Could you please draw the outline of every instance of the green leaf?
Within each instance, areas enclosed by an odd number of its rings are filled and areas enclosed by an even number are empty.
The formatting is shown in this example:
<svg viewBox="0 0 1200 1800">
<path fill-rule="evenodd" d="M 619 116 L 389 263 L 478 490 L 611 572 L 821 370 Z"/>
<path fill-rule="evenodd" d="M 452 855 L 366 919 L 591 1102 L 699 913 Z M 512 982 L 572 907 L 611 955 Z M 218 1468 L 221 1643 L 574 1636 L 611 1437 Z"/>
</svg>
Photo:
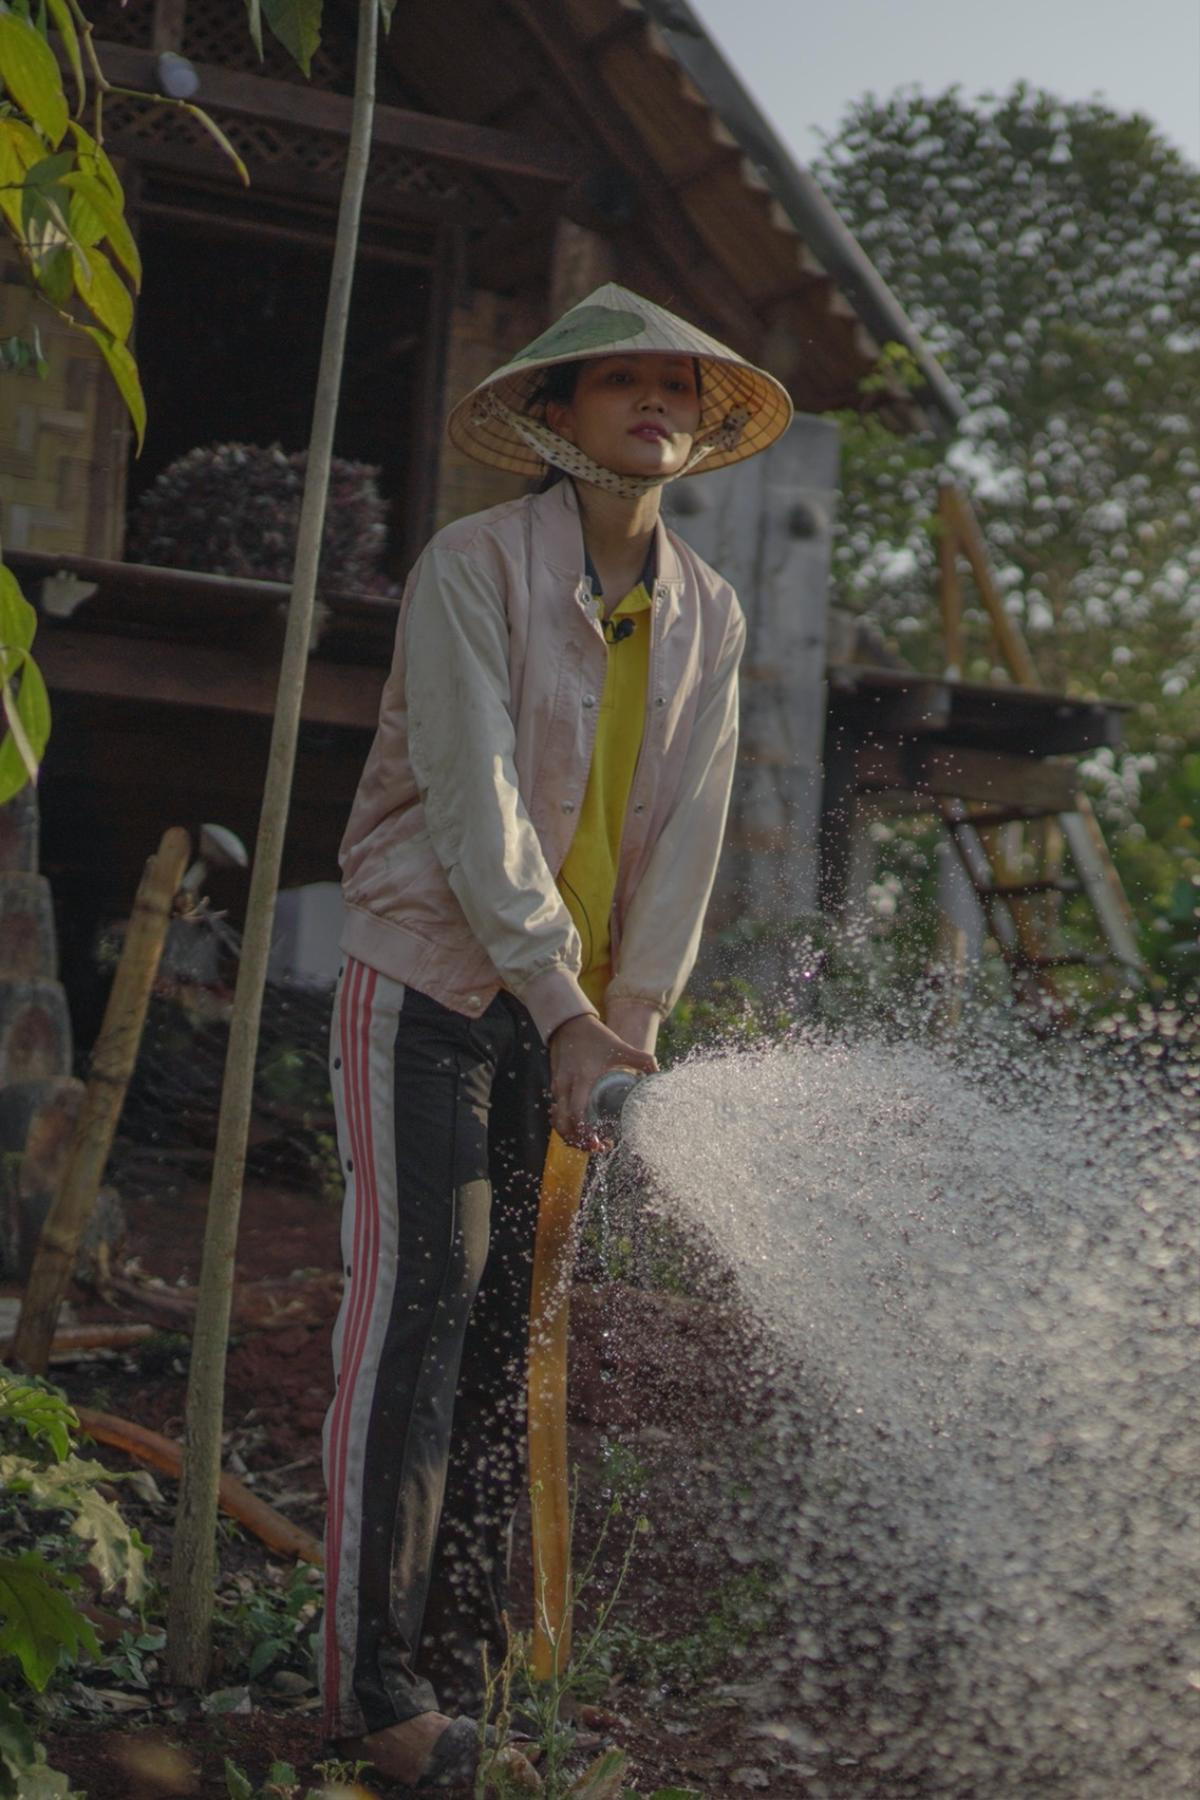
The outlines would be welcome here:
<svg viewBox="0 0 1200 1800">
<path fill-rule="evenodd" d="M 66 1400 L 57 1392 L 27 1379 L 10 1375 L 0 1369 L 0 1422 L 11 1423 L 24 1432 L 32 1441 L 45 1443 L 59 1462 L 66 1458 L 70 1448 L 70 1433 L 78 1424 L 77 1416 Z M 22 628 L 20 616 L 14 610 L 13 628 L 18 637 Z M 0 568 L 0 583 L 5 575 L 12 581 L 11 572 Z"/>
<path fill-rule="evenodd" d="M 244 185 L 250 186 L 250 179 L 246 165 L 225 133 L 204 109 L 189 102 L 182 101 L 177 103 L 182 110 L 193 116 L 214 139 L 222 150 L 233 163 Z"/>
<path fill-rule="evenodd" d="M 227 1757 L 224 1760 L 224 1770 L 228 1800 L 254 1800 L 254 1790 L 249 1780 L 237 1765 Z"/>
<path fill-rule="evenodd" d="M 261 0 L 246 0 L 248 17 L 248 25 L 250 36 L 261 61 L 263 55 L 262 22 Z"/>
<path fill-rule="evenodd" d="M 44 376 L 47 368 L 37 342 L 14 335 L 0 339 L 0 372 L 26 373 L 36 372 Z"/>
<path fill-rule="evenodd" d="M 53 22 L 61 38 L 76 86 L 78 110 L 82 110 L 86 97 L 86 91 L 79 43 L 73 16 L 65 0 L 45 0 Z"/>
<path fill-rule="evenodd" d="M 32 24 L 7 9 L 0 12 L 0 76 L 11 98 L 55 147 L 67 131 L 69 114 L 56 59 L 48 44 Z"/>
<path fill-rule="evenodd" d="M 396 0 L 379 0 L 380 15 L 385 34 L 390 31 Z"/>
<path fill-rule="evenodd" d="M 247 1664 L 247 1675 L 250 1680 L 257 1680 L 277 1659 L 285 1647 L 281 1640 L 271 1639 L 262 1639 L 255 1645 Z"/>
<path fill-rule="evenodd" d="M 612 1749 L 602 1753 L 569 1788 L 568 1794 L 580 1800 L 619 1800 L 620 1790 L 627 1770 L 628 1758 L 624 1750 Z"/>
<path fill-rule="evenodd" d="M 128 349 L 101 329 L 84 326 L 82 330 L 96 342 L 102 353 L 129 412 L 134 427 L 139 453 L 143 443 L 146 421 L 146 408 L 136 364 Z"/>
<path fill-rule="evenodd" d="M 18 1769 L 33 1763 L 36 1752 L 35 1741 L 22 1715 L 9 1699 L 0 1693 L 0 1760 Z"/>
<path fill-rule="evenodd" d="M 120 180 L 112 163 L 102 146 L 78 122 L 72 121 L 70 131 L 76 142 L 78 165 L 83 172 L 96 176 L 122 210 L 124 206 L 124 193 Z"/>
<path fill-rule="evenodd" d="M 0 679 L 0 699 L 9 729 L 0 744 L 0 804 L 5 802 L 23 789 L 27 782 L 35 780 L 50 729 L 50 708 L 44 680 L 28 652 L 13 650 L 0 657 L 0 666 L 7 672 L 7 678 Z M 11 677 L 20 672 L 20 688 L 14 691 Z"/>
<path fill-rule="evenodd" d="M 48 1766 L 44 1759 L 44 1753 L 38 1745 L 35 1762 L 20 1771 L 19 1800 L 83 1800 L 71 1787 L 67 1775 Z"/>
<path fill-rule="evenodd" d="M 11 117 L 0 117 L 0 210 L 16 230 L 21 230 L 24 183 L 27 171 L 45 158 L 45 144 L 35 131 L 21 120 Z"/>
<path fill-rule="evenodd" d="M 262 12 L 271 31 L 293 57 L 306 77 L 311 73 L 311 59 L 320 43 L 322 0 L 262 0 Z"/>
<path fill-rule="evenodd" d="M 88 1558 L 106 1590 L 124 1585 L 127 1598 L 136 1604 L 145 1590 L 145 1555 L 136 1536 L 113 1503 L 97 1491 L 97 1484 L 115 1479 L 104 1466 L 72 1455 L 48 1468 L 40 1468 L 24 1457 L 12 1454 L 0 1456 L 0 1484 L 7 1492 L 26 1496 L 34 1507 L 72 1513 L 71 1531 L 87 1546 Z"/>
<path fill-rule="evenodd" d="M 85 258 L 77 252 L 72 253 L 75 285 L 81 297 L 101 324 L 122 344 L 127 340 L 133 324 L 133 303 L 131 295 L 102 251 L 93 247 Z"/>
<path fill-rule="evenodd" d="M 286 1790 L 296 1789 L 298 1780 L 295 1768 L 289 1763 L 277 1760 L 272 1763 L 268 1772 L 265 1785 L 269 1791 L 273 1786 Z"/>
<path fill-rule="evenodd" d="M 673 1786 L 658 1788 L 647 1800 L 704 1800 L 701 1791 L 696 1789 Z"/>
<path fill-rule="evenodd" d="M 35 273 L 38 284 L 51 304 L 61 308 L 65 306 L 73 291 L 75 274 L 72 252 L 67 244 L 58 244 L 38 258 L 35 267 Z"/>
<path fill-rule="evenodd" d="M 15 577 L 9 569 L 0 565 L 0 648 L 15 648 L 27 650 L 31 647 L 37 626 L 36 611 L 23 595 Z M 38 1400 L 49 1400 L 66 1415 L 73 1418 L 65 1403 L 35 1387 L 26 1391 Z M 3 1399 L 7 1391 L 22 1385 L 0 1375 L 0 1416 L 16 1416 L 5 1409 Z M 62 1456 L 67 1453 L 66 1428 L 64 1424 Z"/>
<path fill-rule="evenodd" d="M 99 1655 L 99 1647 L 91 1623 L 76 1610 L 69 1596 L 59 1584 L 61 1578 L 37 1553 L 27 1552 L 18 1557 L 0 1557 L 0 1655 L 11 1655 L 18 1659 L 27 1682 L 40 1693 L 63 1658 L 76 1661 L 82 1653 Z"/>
<path fill-rule="evenodd" d="M 120 200 L 114 196 L 105 180 L 82 169 L 77 169 L 62 177 L 62 185 L 85 201 L 98 217 L 114 254 L 129 275 L 136 289 L 140 288 L 142 275 L 140 258 L 137 247 L 124 216 Z"/>
</svg>

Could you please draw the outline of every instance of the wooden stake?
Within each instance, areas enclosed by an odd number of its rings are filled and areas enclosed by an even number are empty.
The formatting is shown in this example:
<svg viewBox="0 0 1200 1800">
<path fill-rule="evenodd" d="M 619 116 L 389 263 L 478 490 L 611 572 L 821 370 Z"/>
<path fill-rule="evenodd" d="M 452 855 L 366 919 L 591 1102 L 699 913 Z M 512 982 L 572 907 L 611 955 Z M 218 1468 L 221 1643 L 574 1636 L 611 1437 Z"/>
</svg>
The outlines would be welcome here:
<svg viewBox="0 0 1200 1800">
<path fill-rule="evenodd" d="M 216 1526 L 221 1465 L 224 1386 L 236 1247 L 261 1013 L 298 738 L 360 219 L 372 138 L 379 0 L 359 0 L 355 92 L 328 297 L 288 617 L 225 1069 L 190 1364 L 185 1420 L 184 1457 L 173 1550 L 168 1616 L 167 1675 L 172 1684 L 193 1688 L 203 1686 L 208 1671 L 216 1573 Z"/>
<path fill-rule="evenodd" d="M 1015 681 L 1024 686 L 1037 689 L 1041 684 L 1032 656 L 1021 632 L 1006 608 L 989 563 L 985 542 L 977 520 L 968 500 L 956 487 L 942 489 L 945 504 L 942 515 L 945 523 L 952 525 L 958 544 L 968 561 L 990 619 L 1001 654 Z"/>
<path fill-rule="evenodd" d="M 941 529 L 938 543 L 940 572 L 939 595 L 942 616 L 946 679 L 961 680 L 965 665 L 965 638 L 963 624 L 961 584 L 958 567 L 957 517 L 951 490 L 946 484 L 939 489 L 938 508 Z"/>
<path fill-rule="evenodd" d="M 61 1305 L 97 1195 L 140 1044 L 146 1012 L 179 885 L 191 853 L 187 832 L 173 827 L 164 834 L 157 853 L 148 861 L 135 901 L 100 1033 L 94 1050 L 86 1093 L 61 1185 L 43 1225 L 13 1342 L 13 1362 L 37 1374 L 45 1372 Z"/>
<path fill-rule="evenodd" d="M 531 1298 L 531 1322 L 528 1385 L 528 1432 L 534 1586 L 533 1675 L 539 1681 L 549 1681 L 566 1670 L 570 1658 L 572 1623 L 570 1599 L 570 1500 L 567 1461 L 567 1354 L 569 1302 L 580 1200 L 589 1154 L 572 1147 L 552 1131 L 546 1159 L 539 1208 Z"/>
</svg>

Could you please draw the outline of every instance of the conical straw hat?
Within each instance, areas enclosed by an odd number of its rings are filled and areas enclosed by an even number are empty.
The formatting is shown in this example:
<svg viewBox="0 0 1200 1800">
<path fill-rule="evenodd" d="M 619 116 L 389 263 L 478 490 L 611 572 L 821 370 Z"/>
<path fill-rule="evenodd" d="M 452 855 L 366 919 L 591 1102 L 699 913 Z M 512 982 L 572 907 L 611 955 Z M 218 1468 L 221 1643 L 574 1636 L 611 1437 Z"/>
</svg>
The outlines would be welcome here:
<svg viewBox="0 0 1200 1800">
<path fill-rule="evenodd" d="M 479 461 L 534 478 L 545 473 L 546 460 L 503 415 L 507 412 L 542 421 L 538 394 L 547 368 L 588 358 L 647 353 L 681 354 L 699 360 L 703 411 L 696 442 L 712 446 L 687 472 L 705 472 L 737 463 L 766 448 L 778 438 L 792 419 L 792 403 L 781 383 L 705 333 L 665 309 L 619 285 L 609 283 L 594 291 L 454 406 L 448 421 L 448 433 L 455 446 Z"/>
</svg>

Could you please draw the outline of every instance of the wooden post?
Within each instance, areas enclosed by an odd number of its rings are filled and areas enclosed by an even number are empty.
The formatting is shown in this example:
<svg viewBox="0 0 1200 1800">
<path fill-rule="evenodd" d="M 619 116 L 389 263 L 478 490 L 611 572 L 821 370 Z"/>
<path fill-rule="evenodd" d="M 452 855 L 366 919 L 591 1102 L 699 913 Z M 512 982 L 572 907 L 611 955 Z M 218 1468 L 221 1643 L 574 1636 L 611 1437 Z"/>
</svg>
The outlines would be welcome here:
<svg viewBox="0 0 1200 1800">
<path fill-rule="evenodd" d="M 546 1159 L 539 1207 L 531 1297 L 531 1320 L 528 1380 L 528 1434 L 534 1588 L 533 1675 L 539 1681 L 548 1681 L 564 1673 L 569 1663 L 572 1627 L 570 1584 L 570 1501 L 567 1455 L 567 1352 L 570 1290 L 580 1199 L 588 1162 L 587 1152 L 573 1148 L 552 1132 Z"/>
<path fill-rule="evenodd" d="M 184 47 L 184 35 L 186 0 L 154 0 L 152 19 L 152 48 L 156 53 L 169 52 L 180 53 Z"/>
<path fill-rule="evenodd" d="M 191 851 L 187 832 L 173 827 L 164 834 L 157 852 L 149 861 L 138 890 L 103 1023 L 93 1056 L 86 1094 L 62 1183 L 43 1225 L 13 1343 L 13 1361 L 36 1373 L 44 1373 L 62 1301 L 100 1184 L 139 1047 L 148 1003 L 180 882 Z"/>
<path fill-rule="evenodd" d="M 555 319 L 598 287 L 616 278 L 617 266 L 615 250 L 611 240 L 563 215 L 557 222 L 552 252 L 550 279 L 550 318 Z"/>
<path fill-rule="evenodd" d="M 966 556 L 988 613 L 1000 651 L 1014 679 L 1022 685 L 1033 688 L 1041 686 L 1037 670 L 1025 640 L 1005 607 L 989 563 L 985 543 L 977 520 L 965 496 L 957 488 L 949 487 L 941 490 L 947 506 L 942 518 L 952 524 L 959 545 Z"/>
<path fill-rule="evenodd" d="M 208 1673 L 216 1572 L 216 1524 L 221 1467 L 224 1388 L 235 1257 L 263 997 L 298 740 L 357 246 L 372 136 L 380 0 L 359 0 L 353 118 L 342 185 L 288 615 L 225 1068 L 189 1371 L 183 1467 L 174 1538 L 168 1615 L 167 1674 L 174 1685 L 201 1687 Z"/>
<path fill-rule="evenodd" d="M 425 335 L 417 386 L 413 435 L 414 464 L 406 484 L 404 532 L 404 556 L 406 568 L 414 563 L 434 529 L 444 427 L 446 362 L 452 313 L 460 278 L 461 248 L 459 229 L 445 226 L 438 232 L 428 276 L 429 287 L 424 326 Z"/>
<path fill-rule="evenodd" d="M 958 567 L 957 521 L 952 492 L 948 485 L 944 484 L 939 488 L 938 509 L 940 526 L 939 541 L 939 595 L 942 619 L 946 679 L 961 680 L 965 663 L 965 638 L 963 623 L 961 584 Z"/>
</svg>

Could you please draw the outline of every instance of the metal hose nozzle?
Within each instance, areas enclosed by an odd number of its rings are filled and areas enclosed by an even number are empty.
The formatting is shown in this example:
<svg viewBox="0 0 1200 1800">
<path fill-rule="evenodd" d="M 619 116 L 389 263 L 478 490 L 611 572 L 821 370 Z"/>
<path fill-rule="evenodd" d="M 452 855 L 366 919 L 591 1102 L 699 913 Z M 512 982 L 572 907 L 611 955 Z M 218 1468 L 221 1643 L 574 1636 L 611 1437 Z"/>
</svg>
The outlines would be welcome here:
<svg viewBox="0 0 1200 1800">
<path fill-rule="evenodd" d="M 587 1113 L 588 1123 L 615 1142 L 619 1140 L 622 1132 L 622 1114 L 625 1104 L 633 1090 L 648 1078 L 637 1071 L 621 1066 L 608 1071 L 599 1078 L 592 1090 Z"/>
</svg>

